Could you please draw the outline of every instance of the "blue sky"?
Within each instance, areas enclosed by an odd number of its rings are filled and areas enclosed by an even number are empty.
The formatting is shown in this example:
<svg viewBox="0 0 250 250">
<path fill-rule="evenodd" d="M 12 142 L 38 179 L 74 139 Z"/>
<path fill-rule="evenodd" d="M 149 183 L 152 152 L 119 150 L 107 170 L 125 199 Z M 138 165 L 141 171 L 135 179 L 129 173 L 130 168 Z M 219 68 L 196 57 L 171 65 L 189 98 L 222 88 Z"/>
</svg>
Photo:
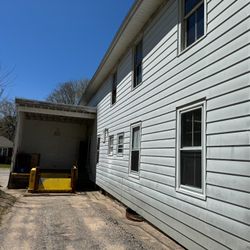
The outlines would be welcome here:
<svg viewBox="0 0 250 250">
<path fill-rule="evenodd" d="M 73 79 L 91 78 L 110 44 L 115 34 L 134 1 L 135 0 L 0 0 L 0 65 L 6 69 L 10 69 L 14 68 L 11 78 L 12 79 L 5 94 L 10 98 L 20 97 L 41 100 L 45 99 L 52 90 L 56 87 L 58 83 Z"/>
</svg>

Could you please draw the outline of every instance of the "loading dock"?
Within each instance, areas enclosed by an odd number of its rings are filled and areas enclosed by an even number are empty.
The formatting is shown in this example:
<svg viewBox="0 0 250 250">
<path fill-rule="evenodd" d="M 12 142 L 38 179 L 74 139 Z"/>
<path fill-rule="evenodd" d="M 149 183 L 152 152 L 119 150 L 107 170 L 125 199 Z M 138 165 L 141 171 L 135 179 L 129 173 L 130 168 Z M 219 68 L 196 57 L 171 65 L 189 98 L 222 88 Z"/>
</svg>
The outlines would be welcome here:
<svg viewBox="0 0 250 250">
<path fill-rule="evenodd" d="M 55 173 L 69 172 L 74 165 L 78 167 L 79 180 L 77 184 L 79 189 L 90 181 L 94 181 L 95 175 L 95 170 L 91 165 L 89 158 L 90 147 L 95 146 L 95 140 L 94 135 L 95 127 L 96 109 L 90 107 L 59 104 L 22 99 L 16 99 L 18 120 L 16 134 L 14 144 L 14 150 L 12 160 L 10 177 L 8 187 L 11 188 L 24 188 L 28 187 L 29 175 L 31 168 L 38 167 L 43 172 L 50 172 Z"/>
</svg>

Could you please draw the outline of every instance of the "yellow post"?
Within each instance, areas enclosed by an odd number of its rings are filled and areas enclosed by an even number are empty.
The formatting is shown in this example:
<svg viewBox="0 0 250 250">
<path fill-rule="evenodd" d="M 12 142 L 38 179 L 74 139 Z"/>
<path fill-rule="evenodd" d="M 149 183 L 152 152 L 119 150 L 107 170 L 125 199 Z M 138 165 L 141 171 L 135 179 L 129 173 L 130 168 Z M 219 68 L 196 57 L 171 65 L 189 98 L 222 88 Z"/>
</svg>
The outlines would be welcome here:
<svg viewBox="0 0 250 250">
<path fill-rule="evenodd" d="M 37 170 L 36 168 L 32 168 L 30 172 L 29 184 L 28 191 L 29 192 L 34 192 L 36 188 L 36 180 Z"/>
</svg>

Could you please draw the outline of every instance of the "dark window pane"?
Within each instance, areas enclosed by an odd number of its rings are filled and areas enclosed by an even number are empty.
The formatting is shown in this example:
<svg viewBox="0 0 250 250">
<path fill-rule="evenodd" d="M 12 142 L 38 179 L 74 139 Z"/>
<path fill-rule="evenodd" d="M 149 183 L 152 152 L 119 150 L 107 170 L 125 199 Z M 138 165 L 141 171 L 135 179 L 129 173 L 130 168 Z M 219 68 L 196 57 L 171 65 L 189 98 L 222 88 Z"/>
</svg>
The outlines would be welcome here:
<svg viewBox="0 0 250 250">
<path fill-rule="evenodd" d="M 113 105 L 116 101 L 117 89 L 117 73 L 113 74 L 112 89 L 112 103 Z"/>
<path fill-rule="evenodd" d="M 123 144 L 123 136 L 119 136 L 118 139 L 118 144 Z"/>
<path fill-rule="evenodd" d="M 183 25 L 184 29 L 185 43 L 182 44 L 186 47 L 187 47 L 193 43 L 198 39 L 204 35 L 204 0 L 185 0 L 184 3 L 184 21 Z M 198 9 L 197 7 L 200 3 L 200 7 Z"/>
<path fill-rule="evenodd" d="M 195 40 L 195 13 L 194 13 L 189 17 L 187 18 L 186 22 L 187 42 L 187 46 L 191 45 Z"/>
<path fill-rule="evenodd" d="M 121 154 L 123 153 L 123 147 L 124 146 L 120 145 L 118 147 L 118 153 Z"/>
<path fill-rule="evenodd" d="M 135 67 L 134 72 L 134 87 L 135 87 L 141 83 L 142 79 L 142 66 L 140 63 L 139 65 Z"/>
<path fill-rule="evenodd" d="M 96 163 L 100 162 L 99 161 L 99 157 L 100 145 L 100 138 L 98 138 L 97 141 L 97 152 Z"/>
<path fill-rule="evenodd" d="M 116 88 L 115 86 L 112 90 L 112 104 L 116 103 Z"/>
<path fill-rule="evenodd" d="M 135 61 L 136 65 L 140 64 L 142 60 L 142 41 L 141 41 L 137 44 L 135 54 Z"/>
<path fill-rule="evenodd" d="M 134 171 L 138 172 L 139 168 L 139 150 L 137 151 L 131 151 L 131 170 Z"/>
<path fill-rule="evenodd" d="M 186 112 L 188 113 L 183 113 L 181 116 L 181 147 L 193 146 L 192 145 L 192 112 Z"/>
<path fill-rule="evenodd" d="M 140 127 L 138 126 L 139 127 L 134 127 L 132 131 L 132 150 L 139 149 L 140 147 Z"/>
<path fill-rule="evenodd" d="M 193 111 L 193 146 L 201 146 L 201 133 L 202 125 L 201 127 L 202 123 L 202 110 L 200 109 L 198 109 Z"/>
<path fill-rule="evenodd" d="M 196 0 L 184 0 L 185 4 L 184 5 L 184 15 L 188 14 L 190 12 L 194 6 L 196 2 Z"/>
<path fill-rule="evenodd" d="M 202 6 L 197 10 L 197 38 L 195 39 L 199 39 L 202 36 L 204 35 L 204 5 L 200 5 Z"/>
<path fill-rule="evenodd" d="M 199 151 L 182 151 L 181 154 L 181 185 L 185 185 L 194 187 L 201 188 L 201 184 L 202 182 L 201 177 L 202 179 L 201 166 L 201 152 Z"/>
<path fill-rule="evenodd" d="M 119 135 L 121 136 L 118 136 L 118 147 L 117 152 L 120 154 L 124 153 L 123 152 L 123 135 Z"/>
<path fill-rule="evenodd" d="M 134 87 L 136 87 L 140 82 L 141 84 L 142 78 L 142 61 L 143 57 L 142 46 L 142 41 L 140 41 L 137 45 L 135 49 L 134 62 Z"/>
<path fill-rule="evenodd" d="M 183 0 L 185 1 L 184 8 L 184 15 L 187 15 L 196 5 L 202 1 L 203 0 Z"/>
<path fill-rule="evenodd" d="M 136 71 L 136 85 L 140 84 L 142 80 L 142 65 L 141 64 L 137 66 Z"/>
<path fill-rule="evenodd" d="M 181 147 L 201 146 L 201 138 L 202 118 L 202 110 L 201 108 L 185 113 L 184 112 L 181 116 Z"/>
</svg>

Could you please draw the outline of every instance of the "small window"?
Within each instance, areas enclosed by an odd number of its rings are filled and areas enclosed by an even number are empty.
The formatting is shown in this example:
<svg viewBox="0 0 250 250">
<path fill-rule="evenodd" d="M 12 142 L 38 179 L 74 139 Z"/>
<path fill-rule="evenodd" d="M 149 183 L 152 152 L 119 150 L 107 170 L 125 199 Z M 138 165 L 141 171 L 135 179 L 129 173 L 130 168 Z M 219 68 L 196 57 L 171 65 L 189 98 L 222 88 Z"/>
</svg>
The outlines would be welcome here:
<svg viewBox="0 0 250 250">
<path fill-rule="evenodd" d="M 178 139 L 178 174 L 177 178 L 178 188 L 182 188 L 200 193 L 203 193 L 204 189 L 205 157 L 205 148 L 204 144 L 205 136 L 204 113 L 204 103 L 185 109 L 178 110 L 178 131 L 177 135 Z"/>
<path fill-rule="evenodd" d="M 131 127 L 131 141 L 132 145 L 131 146 L 130 163 L 130 168 L 131 172 L 137 173 L 139 172 L 140 158 L 140 150 L 141 132 L 141 124 L 136 124 Z"/>
<path fill-rule="evenodd" d="M 134 73 L 133 86 L 134 88 L 139 85 L 142 81 L 142 69 L 143 51 L 143 44 L 142 40 L 135 46 L 134 57 Z"/>
<path fill-rule="evenodd" d="M 182 26 L 182 31 L 183 35 L 182 36 L 183 40 L 182 45 L 182 49 L 186 48 L 192 44 L 197 40 L 204 35 L 205 31 L 204 32 L 205 22 L 205 14 L 204 1 L 206 0 L 182 0 L 182 11 L 183 15 Z"/>
<path fill-rule="evenodd" d="M 113 155 L 114 140 L 114 136 L 112 134 L 110 137 L 109 135 L 108 149 L 108 153 L 109 155 Z"/>
<path fill-rule="evenodd" d="M 97 143 L 96 156 L 96 163 L 99 163 L 99 159 L 100 149 L 100 137 L 97 138 Z"/>
<path fill-rule="evenodd" d="M 118 134 L 117 137 L 117 154 L 118 156 L 122 156 L 123 155 L 124 143 L 124 133 L 120 133 L 122 134 Z"/>
<path fill-rule="evenodd" d="M 113 74 L 112 83 L 112 101 L 111 99 L 112 105 L 116 103 L 117 95 L 117 72 Z"/>
</svg>

